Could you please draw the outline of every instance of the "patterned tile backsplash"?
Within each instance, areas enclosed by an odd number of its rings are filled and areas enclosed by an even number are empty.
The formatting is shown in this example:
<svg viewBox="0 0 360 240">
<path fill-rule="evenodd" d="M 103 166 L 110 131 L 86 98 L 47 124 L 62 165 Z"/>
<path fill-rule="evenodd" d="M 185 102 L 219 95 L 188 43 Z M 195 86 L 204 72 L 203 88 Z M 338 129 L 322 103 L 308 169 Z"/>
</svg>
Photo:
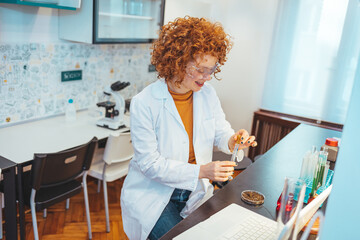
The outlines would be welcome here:
<svg viewBox="0 0 360 240">
<path fill-rule="evenodd" d="M 89 45 L 87 44 L 67 43 L 46 44 L 40 43 L 12 44 L 0 44 L 0 127 L 19 122 L 56 115 L 64 113 L 66 104 L 69 98 L 74 99 L 75 107 L 79 110 L 91 107 L 97 102 L 103 99 L 103 88 L 116 81 L 127 81 L 132 84 L 120 92 L 125 99 L 131 98 L 149 84 L 156 80 L 156 73 L 147 71 L 150 63 L 150 44 Z M 61 82 L 61 71 L 82 70 L 82 81 Z"/>
</svg>

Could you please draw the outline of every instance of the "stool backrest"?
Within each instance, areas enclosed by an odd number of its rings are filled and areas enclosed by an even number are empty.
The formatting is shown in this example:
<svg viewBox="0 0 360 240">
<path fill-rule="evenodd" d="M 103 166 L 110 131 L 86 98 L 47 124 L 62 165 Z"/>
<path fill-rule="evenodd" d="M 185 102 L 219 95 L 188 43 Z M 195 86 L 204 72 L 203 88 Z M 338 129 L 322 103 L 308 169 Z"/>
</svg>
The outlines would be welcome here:
<svg viewBox="0 0 360 240">
<path fill-rule="evenodd" d="M 116 162 L 120 162 L 129 160 L 133 157 L 134 153 L 133 147 L 131 141 L 130 133 L 121 133 L 117 136 L 113 135 L 110 134 L 109 136 L 105 147 L 103 159 L 106 163 L 110 165 L 112 163 Z"/>
</svg>

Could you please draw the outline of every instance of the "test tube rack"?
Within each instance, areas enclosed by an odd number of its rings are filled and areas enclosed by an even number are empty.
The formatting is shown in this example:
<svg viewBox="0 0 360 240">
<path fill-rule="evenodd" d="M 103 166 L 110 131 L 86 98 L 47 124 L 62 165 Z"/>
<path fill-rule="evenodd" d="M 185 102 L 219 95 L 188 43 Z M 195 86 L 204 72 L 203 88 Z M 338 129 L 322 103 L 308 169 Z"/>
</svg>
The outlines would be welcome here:
<svg viewBox="0 0 360 240">
<path fill-rule="evenodd" d="M 328 172 L 326 179 L 325 186 L 322 186 L 317 189 L 316 194 L 318 194 L 318 195 L 324 191 L 327 187 L 331 185 L 333 176 L 334 175 L 334 171 L 329 169 Z M 312 189 L 313 181 L 313 179 L 310 179 L 308 178 L 304 180 L 306 185 L 306 190 L 305 194 L 304 203 L 308 203 L 309 197 L 310 199 L 310 194 Z"/>
</svg>

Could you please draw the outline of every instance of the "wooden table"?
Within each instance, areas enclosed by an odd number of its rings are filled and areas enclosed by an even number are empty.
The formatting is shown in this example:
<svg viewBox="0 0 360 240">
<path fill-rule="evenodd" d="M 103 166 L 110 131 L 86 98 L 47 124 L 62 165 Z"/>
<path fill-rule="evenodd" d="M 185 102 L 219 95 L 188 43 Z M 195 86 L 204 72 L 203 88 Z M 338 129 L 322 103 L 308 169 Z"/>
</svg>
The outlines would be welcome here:
<svg viewBox="0 0 360 240">
<path fill-rule="evenodd" d="M 282 190 L 285 177 L 291 177 L 295 178 L 299 177 L 300 173 L 303 155 L 314 145 L 319 149 L 324 143 L 326 138 L 331 137 L 341 137 L 341 132 L 307 125 L 301 124 L 272 148 L 240 174 L 232 181 L 219 191 L 211 198 L 186 218 L 169 231 L 161 240 L 171 239 L 200 222 L 205 220 L 220 210 L 232 203 L 236 203 L 251 210 L 271 219 L 276 219 L 276 204 Z M 243 202 L 240 197 L 241 192 L 248 189 L 259 191 L 265 195 L 265 201 L 263 205 L 259 206 L 252 206 Z"/>
<path fill-rule="evenodd" d="M 13 162 L 1 156 L 0 157 L 0 167 L 2 171 L 3 179 L 3 189 L 5 205 L 4 214 L 5 220 L 5 235 L 6 239 L 17 239 L 17 228 L 16 213 L 17 215 L 16 206 L 16 188 L 13 186 L 16 186 L 15 175 L 16 163 Z"/>
</svg>

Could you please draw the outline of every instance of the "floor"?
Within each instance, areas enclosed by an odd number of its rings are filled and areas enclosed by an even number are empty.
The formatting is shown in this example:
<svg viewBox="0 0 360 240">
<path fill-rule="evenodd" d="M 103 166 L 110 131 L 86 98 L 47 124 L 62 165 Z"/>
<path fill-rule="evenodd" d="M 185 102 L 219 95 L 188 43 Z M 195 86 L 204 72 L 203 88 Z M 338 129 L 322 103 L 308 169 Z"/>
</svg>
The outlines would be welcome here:
<svg viewBox="0 0 360 240">
<path fill-rule="evenodd" d="M 88 239 L 88 232 L 86 219 L 83 193 L 82 193 L 70 199 L 70 207 L 67 211 L 65 208 L 65 202 L 54 205 L 47 210 L 47 218 L 43 218 L 41 211 L 37 213 L 39 236 L 41 240 L 70 240 L 83 240 Z M 109 213 L 110 215 L 110 233 L 106 233 L 104 203 L 102 187 L 100 193 L 97 193 L 97 181 L 88 176 L 88 190 L 93 240 L 127 240 L 125 233 L 124 234 L 121 216 L 120 199 L 120 194 L 124 179 L 125 178 L 120 179 L 108 184 Z M 31 213 L 28 209 L 25 219 L 26 223 L 26 240 L 33 240 L 34 238 L 32 224 Z"/>
<path fill-rule="evenodd" d="M 53 206 L 48 209 L 46 218 L 43 219 L 42 212 L 37 212 L 39 235 L 40 239 L 45 240 L 83 240 L 88 239 L 88 234 L 83 194 L 80 194 L 70 199 L 70 207 L 67 211 L 65 208 L 65 202 L 60 203 Z M 109 234 L 106 232 L 103 194 L 102 187 L 100 193 L 97 193 L 97 181 L 89 176 L 88 178 L 88 189 L 93 240 L 128 240 L 123 230 L 121 215 L 120 198 L 121 189 L 123 184 L 124 178 L 120 179 L 108 184 L 110 223 L 111 230 Z M 26 240 L 33 240 L 34 238 L 32 224 L 31 213 L 29 209 L 27 209 L 25 218 L 26 224 Z M 235 171 L 234 176 L 238 175 L 241 171 Z"/>
</svg>

